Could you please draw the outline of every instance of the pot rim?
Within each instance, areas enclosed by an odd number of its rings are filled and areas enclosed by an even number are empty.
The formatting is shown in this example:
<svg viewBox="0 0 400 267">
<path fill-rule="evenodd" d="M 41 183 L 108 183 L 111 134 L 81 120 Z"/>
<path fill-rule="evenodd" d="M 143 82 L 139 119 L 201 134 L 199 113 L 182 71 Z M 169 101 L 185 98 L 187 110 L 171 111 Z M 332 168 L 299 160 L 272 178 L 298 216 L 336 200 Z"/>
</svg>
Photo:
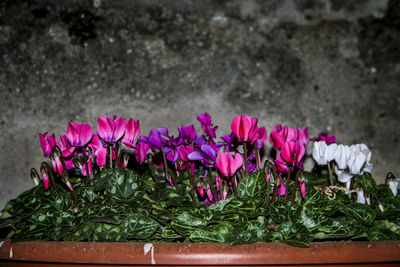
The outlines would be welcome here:
<svg viewBox="0 0 400 267">
<path fill-rule="evenodd" d="M 155 264 L 166 265 L 170 264 L 183 265 L 245 265 L 254 264 L 258 265 L 279 264 L 315 264 L 322 263 L 326 264 L 361 263 L 389 263 L 400 262 L 400 241 L 354 242 L 315 242 L 308 248 L 293 247 L 282 243 L 258 243 L 233 246 L 219 243 L 127 243 L 105 242 L 75 242 L 53 241 L 33 241 L 13 242 L 9 239 L 0 239 L 0 261 L 5 260 L 39 262 L 60 262 L 94 264 L 135 264 L 144 265 Z"/>
</svg>

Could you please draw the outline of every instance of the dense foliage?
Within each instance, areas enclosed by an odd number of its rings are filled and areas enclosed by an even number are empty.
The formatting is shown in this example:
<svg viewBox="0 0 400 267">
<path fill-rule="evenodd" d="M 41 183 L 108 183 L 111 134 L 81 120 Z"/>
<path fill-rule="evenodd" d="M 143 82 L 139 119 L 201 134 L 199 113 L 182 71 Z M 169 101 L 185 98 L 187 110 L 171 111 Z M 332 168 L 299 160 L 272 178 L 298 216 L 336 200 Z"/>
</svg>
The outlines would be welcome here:
<svg viewBox="0 0 400 267">
<path fill-rule="evenodd" d="M 100 133 L 101 125 L 107 118 L 99 118 L 98 135 L 88 135 L 76 130 L 79 125 L 69 125 L 67 139 L 61 137 L 59 142 L 40 137 L 44 155 L 50 159 L 53 169 L 47 163 L 41 164 L 42 182 L 35 187 L 9 202 L 4 209 L 0 218 L 0 238 L 11 238 L 15 241 L 33 240 L 148 242 L 224 242 L 232 245 L 259 242 L 283 242 L 295 246 L 308 247 L 310 242 L 340 240 L 400 240 L 400 199 L 393 187 L 386 185 L 377 185 L 370 173 L 365 169 L 369 163 L 365 158 L 357 173 L 351 170 L 354 166 L 350 164 L 341 172 L 332 173 L 332 168 L 329 164 L 334 158 L 315 166 L 311 172 L 303 171 L 302 161 L 308 136 L 301 141 L 301 135 L 297 135 L 298 141 L 283 140 L 279 145 L 271 132 L 270 143 L 280 149 L 275 160 L 266 160 L 262 167 L 259 153 L 266 136 L 253 119 L 246 127 L 245 116 L 232 121 L 232 134 L 221 143 L 214 142 L 216 127 L 211 128 L 211 122 L 205 122 L 204 135 L 197 135 L 194 128 L 186 128 L 186 133 L 180 128 L 180 137 L 174 139 L 162 128 L 148 137 L 138 138 L 139 131 L 128 134 L 128 123 L 122 124 L 125 128 L 124 133 L 106 138 L 108 132 L 116 133 L 115 127 Z M 346 180 L 348 186 L 343 186 L 339 176 L 345 171 L 350 178 Z M 328 145 L 337 142 L 327 142 L 322 135 L 315 142 L 324 142 Z M 392 184 L 398 180 L 390 173 L 387 180 Z M 96 137 L 100 142 L 97 147 L 91 145 Z M 32 178 L 37 180 L 39 175 L 32 169 Z M 127 157 L 135 154 L 135 159 L 128 162 Z M 139 151 L 139 146 L 147 148 L 146 153 Z M 139 124 L 131 122 L 137 129 Z M 321 161 L 316 152 L 315 159 Z M 79 137 L 73 142 L 74 134 Z M 152 135 L 160 137 L 156 141 Z"/>
</svg>

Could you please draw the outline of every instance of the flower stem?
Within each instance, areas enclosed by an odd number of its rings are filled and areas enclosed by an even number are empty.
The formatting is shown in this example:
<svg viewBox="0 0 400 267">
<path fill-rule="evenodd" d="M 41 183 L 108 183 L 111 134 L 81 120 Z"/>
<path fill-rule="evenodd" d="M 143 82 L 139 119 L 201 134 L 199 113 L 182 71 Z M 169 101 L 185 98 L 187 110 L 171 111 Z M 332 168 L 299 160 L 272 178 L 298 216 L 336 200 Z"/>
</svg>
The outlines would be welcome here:
<svg viewBox="0 0 400 267">
<path fill-rule="evenodd" d="M 42 162 L 41 167 L 41 168 L 45 168 L 47 173 L 48 173 L 52 182 L 54 191 L 56 191 L 56 187 L 53 173 L 51 169 L 47 163 L 46 162 Z"/>
<path fill-rule="evenodd" d="M 109 150 L 109 167 L 112 168 L 112 146 L 110 145 L 108 146 Z"/>
<path fill-rule="evenodd" d="M 297 190 L 298 178 L 300 174 L 301 176 L 301 170 L 299 170 L 296 175 L 295 178 L 294 187 L 291 201 L 291 205 L 294 205 L 296 196 L 297 194 Z"/>
<path fill-rule="evenodd" d="M 83 159 L 84 161 L 84 165 L 86 169 L 86 176 L 90 179 L 92 179 L 91 174 L 89 171 L 89 167 L 87 155 L 86 156 L 85 150 L 86 149 L 82 148 Z"/>
<path fill-rule="evenodd" d="M 218 201 L 214 186 L 212 179 L 212 171 L 210 167 L 209 170 L 209 174 L 207 175 L 209 184 L 212 194 L 214 198 L 215 203 L 216 202 Z"/>
<path fill-rule="evenodd" d="M 244 161 L 245 165 L 244 163 L 245 169 L 245 176 L 249 175 L 248 174 L 248 169 L 247 154 L 247 144 L 248 143 L 244 142 Z"/>
<path fill-rule="evenodd" d="M 256 154 L 256 161 L 257 171 L 259 170 L 261 165 L 260 154 L 259 150 L 257 146 L 255 146 Z"/>
<path fill-rule="evenodd" d="M 288 175 L 286 185 L 286 190 L 284 198 L 284 202 L 286 205 L 287 201 L 288 195 L 289 190 L 290 182 L 291 168 L 289 167 L 288 171 Z"/>
<path fill-rule="evenodd" d="M 116 145 L 118 146 L 116 158 L 116 168 L 119 168 L 120 167 L 120 163 L 121 159 L 120 160 L 121 154 L 121 144 L 119 143 Z"/>
<path fill-rule="evenodd" d="M 194 199 L 196 199 L 196 192 L 194 190 L 194 185 L 193 178 L 189 165 L 187 165 L 186 168 L 188 174 L 190 185 L 190 189 Z"/>
<path fill-rule="evenodd" d="M 169 171 L 167 163 L 166 156 L 164 152 L 163 146 L 161 144 L 161 151 L 163 156 L 164 166 L 165 174 L 165 176 L 166 178 Z M 173 181 L 174 183 L 174 187 L 176 187 L 175 181 Z M 174 177 L 173 179 L 175 180 Z"/>
<path fill-rule="evenodd" d="M 333 182 L 332 171 L 332 169 L 329 161 L 327 164 L 328 168 L 330 183 L 330 185 L 333 186 Z"/>
<path fill-rule="evenodd" d="M 236 178 L 234 175 L 231 179 L 231 180 L 233 191 L 236 197 L 237 196 L 238 196 L 237 188 L 236 183 Z"/>
</svg>

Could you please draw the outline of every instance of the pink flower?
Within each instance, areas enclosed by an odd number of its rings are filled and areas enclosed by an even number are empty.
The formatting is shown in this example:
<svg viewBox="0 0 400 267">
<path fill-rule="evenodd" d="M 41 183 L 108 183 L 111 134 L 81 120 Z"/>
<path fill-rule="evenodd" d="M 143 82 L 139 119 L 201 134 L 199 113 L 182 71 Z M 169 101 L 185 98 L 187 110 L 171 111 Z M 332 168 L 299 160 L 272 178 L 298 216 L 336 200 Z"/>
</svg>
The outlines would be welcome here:
<svg viewBox="0 0 400 267">
<path fill-rule="evenodd" d="M 139 120 L 135 121 L 131 118 L 126 124 L 125 129 L 125 134 L 122 140 L 122 144 L 132 148 L 134 147 L 133 144 L 137 138 L 140 132 L 140 129 Z"/>
<path fill-rule="evenodd" d="M 237 116 L 232 120 L 231 127 L 232 131 L 238 139 L 238 140 L 242 142 L 246 142 L 251 141 L 249 142 L 253 143 L 256 141 L 258 132 L 257 121 L 259 121 L 255 118 L 252 118 L 248 116 Z"/>
<path fill-rule="evenodd" d="M 92 138 L 93 134 L 92 128 L 87 124 L 84 123 L 80 124 L 75 123 L 71 121 L 68 126 L 67 132 L 66 136 L 68 140 L 70 145 L 74 147 L 82 147 L 89 143 L 89 142 Z"/>
<path fill-rule="evenodd" d="M 46 132 L 43 134 L 39 133 L 40 143 L 41 146 L 44 153 L 44 157 L 49 157 L 51 153 L 52 149 L 56 144 L 56 139 L 54 133 L 52 135 L 48 136 L 47 137 L 48 132 Z"/>
<path fill-rule="evenodd" d="M 303 198 L 305 197 L 306 189 L 305 185 L 305 181 L 303 180 L 304 181 L 299 181 L 300 189 L 302 197 Z"/>
<path fill-rule="evenodd" d="M 288 142 L 284 142 L 282 146 L 279 155 L 289 166 L 300 166 L 302 161 L 302 159 L 305 153 L 305 149 L 304 145 L 298 142 L 292 141 Z"/>
<path fill-rule="evenodd" d="M 106 116 L 105 116 L 98 118 L 98 123 L 97 132 L 102 141 L 109 144 L 110 143 L 114 144 L 115 143 L 120 140 L 124 135 L 125 131 L 126 121 L 124 118 L 120 118 L 114 117 L 114 119 L 112 119 Z"/>
<path fill-rule="evenodd" d="M 223 177 L 230 177 L 234 175 L 237 170 L 241 167 L 243 163 L 243 159 L 241 155 L 237 152 L 234 159 L 231 154 L 228 152 L 222 152 L 218 155 L 217 160 L 217 166 L 221 173 Z"/>
</svg>

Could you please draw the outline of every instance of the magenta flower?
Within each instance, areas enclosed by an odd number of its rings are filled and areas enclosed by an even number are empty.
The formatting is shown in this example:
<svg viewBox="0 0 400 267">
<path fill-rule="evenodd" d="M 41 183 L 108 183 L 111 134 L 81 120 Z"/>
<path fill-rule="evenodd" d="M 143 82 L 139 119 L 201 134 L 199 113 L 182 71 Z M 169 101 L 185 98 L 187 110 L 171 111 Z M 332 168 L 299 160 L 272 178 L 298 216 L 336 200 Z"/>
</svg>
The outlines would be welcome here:
<svg viewBox="0 0 400 267">
<path fill-rule="evenodd" d="M 82 147 L 88 144 L 92 138 L 93 134 L 92 128 L 87 124 L 84 123 L 80 124 L 74 123 L 72 120 L 68 125 L 67 133 L 66 136 L 68 140 L 70 145 L 74 147 Z"/>
<path fill-rule="evenodd" d="M 259 121 L 255 118 L 252 118 L 248 116 L 237 116 L 232 120 L 231 127 L 232 131 L 239 141 L 244 142 L 248 142 L 249 140 L 252 144 L 256 141 L 258 132 L 257 121 Z"/>
<path fill-rule="evenodd" d="M 278 192 L 279 196 L 281 196 L 285 195 L 286 191 L 286 187 L 284 183 L 282 181 L 279 188 L 278 187 Z"/>
<path fill-rule="evenodd" d="M 114 119 L 112 119 L 106 116 L 103 116 L 98 118 L 98 122 L 97 131 L 98 135 L 104 143 L 110 144 L 114 144 L 119 141 L 121 140 L 125 133 L 126 120 L 123 118 L 118 117 L 114 117 Z"/>
<path fill-rule="evenodd" d="M 107 153 L 107 149 L 103 144 L 97 134 L 95 135 L 94 135 L 89 146 L 93 150 L 96 157 L 96 162 L 99 167 L 104 167 L 106 164 Z M 113 150 L 113 159 L 116 157 L 115 153 Z"/>
<path fill-rule="evenodd" d="M 263 143 L 266 141 L 267 137 L 267 131 L 265 127 L 261 127 L 259 128 L 258 129 L 257 134 L 256 145 L 257 143 L 257 148 L 260 149 L 263 147 Z"/>
<path fill-rule="evenodd" d="M 140 129 L 139 120 L 136 121 L 131 118 L 126 124 L 125 127 L 125 134 L 121 142 L 125 145 L 131 148 L 134 148 L 133 144 L 137 138 L 140 133 Z"/>
<path fill-rule="evenodd" d="M 302 128 L 304 129 L 299 128 L 295 129 L 297 133 L 297 141 L 302 144 L 305 145 L 309 142 L 310 139 L 308 133 L 307 127 Z"/>
<path fill-rule="evenodd" d="M 202 197 L 204 196 L 204 187 L 202 186 L 198 186 L 197 189 L 198 192 L 201 198 Z"/>
<path fill-rule="evenodd" d="M 216 134 L 215 133 L 218 128 L 218 126 L 212 127 L 213 126 L 212 124 L 211 117 L 206 111 L 206 113 L 198 115 L 197 118 L 200 122 L 203 130 L 206 135 L 212 137 L 210 138 L 215 138 L 216 136 Z"/>
<path fill-rule="evenodd" d="M 236 153 L 234 158 L 229 152 L 222 152 L 218 155 L 217 160 L 217 166 L 221 173 L 223 177 L 229 177 L 233 176 L 236 172 L 243 164 L 243 159 L 241 155 L 242 154 Z"/>
<path fill-rule="evenodd" d="M 276 149 L 281 149 L 283 143 L 297 140 L 297 131 L 294 129 L 290 127 L 286 126 L 282 128 L 282 124 L 277 124 L 273 130 L 271 131 L 270 138 L 269 140 L 272 146 Z"/>
<path fill-rule="evenodd" d="M 49 186 L 49 177 L 47 172 L 43 172 L 42 174 L 42 178 L 45 190 L 47 190 Z"/>
<path fill-rule="evenodd" d="M 48 132 L 46 132 L 43 134 L 39 133 L 40 143 L 41 146 L 44 153 L 44 157 L 50 157 L 51 152 L 53 148 L 56 144 L 57 143 L 56 138 L 54 133 L 51 135 L 47 136 Z"/>
<path fill-rule="evenodd" d="M 294 141 L 289 141 L 291 142 L 284 142 L 282 146 L 279 155 L 289 166 L 299 166 L 301 165 L 302 159 L 305 153 L 305 149 L 304 145 Z"/>
<path fill-rule="evenodd" d="M 285 162 L 281 159 L 280 153 L 278 151 L 278 158 L 277 160 L 273 160 L 275 164 L 276 169 L 280 172 L 283 173 L 288 173 L 288 167 Z"/>
<path fill-rule="evenodd" d="M 305 197 L 306 189 L 305 185 L 305 181 L 303 180 L 304 181 L 299 181 L 300 189 L 302 197 L 303 198 Z"/>
<path fill-rule="evenodd" d="M 312 141 L 316 142 L 320 141 L 324 141 L 327 145 L 329 145 L 333 143 L 337 143 L 337 140 L 335 136 L 333 135 L 331 135 L 329 136 L 327 131 L 320 133 L 318 137 L 312 139 Z"/>
<path fill-rule="evenodd" d="M 181 166 L 178 166 L 178 170 L 181 171 L 183 171 L 187 166 L 188 164 L 191 169 L 193 175 L 194 174 L 195 168 L 195 163 L 190 161 L 188 157 L 189 154 L 195 151 L 195 150 L 192 146 L 186 145 L 180 145 L 179 147 L 178 145 L 177 151 L 181 160 L 183 162 Z"/>
<path fill-rule="evenodd" d="M 143 163 L 147 158 L 147 155 L 148 151 L 150 148 L 149 144 L 148 144 L 144 142 L 138 141 L 136 145 L 135 154 L 135 156 L 137 160 L 139 163 Z"/>
</svg>

